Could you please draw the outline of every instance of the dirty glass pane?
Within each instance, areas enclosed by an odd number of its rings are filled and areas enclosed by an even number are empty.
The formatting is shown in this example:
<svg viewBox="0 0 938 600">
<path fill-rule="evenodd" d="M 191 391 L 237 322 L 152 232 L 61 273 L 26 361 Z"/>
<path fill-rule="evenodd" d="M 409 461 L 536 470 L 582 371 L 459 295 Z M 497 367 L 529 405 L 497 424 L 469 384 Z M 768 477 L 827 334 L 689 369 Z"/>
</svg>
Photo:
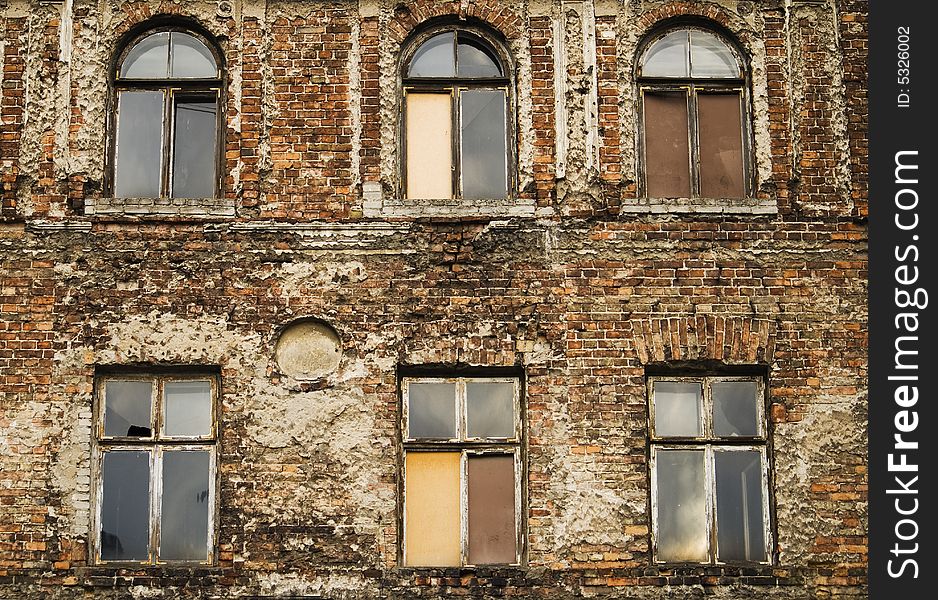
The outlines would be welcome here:
<svg viewBox="0 0 938 600">
<path fill-rule="evenodd" d="M 447 199 L 452 197 L 452 171 L 453 167 L 452 132 L 452 98 L 451 94 L 429 93 L 408 93 L 406 97 L 406 110 L 407 134 L 406 139 L 407 197 L 414 199 Z"/>
<path fill-rule="evenodd" d="M 467 398 L 467 436 L 471 438 L 514 438 L 514 384 L 509 382 L 466 382 Z"/>
<path fill-rule="evenodd" d="M 656 381 L 653 385 L 654 417 L 654 434 L 659 437 L 698 437 L 702 434 L 701 419 L 702 389 L 700 383 L 690 382 L 672 382 Z"/>
<path fill-rule="evenodd" d="M 167 382 L 164 386 L 164 426 L 165 434 L 169 436 L 209 436 L 212 432 L 212 400 L 211 383 L 207 381 L 185 381 L 183 382 Z"/>
<path fill-rule="evenodd" d="M 687 96 L 683 93 L 654 93 L 646 92 L 643 97 L 644 115 L 645 168 L 647 195 L 653 198 L 688 198 L 691 193 Z"/>
<path fill-rule="evenodd" d="M 455 77 L 454 32 L 447 32 L 434 36 L 422 44 L 411 61 L 408 71 L 408 77 Z"/>
<path fill-rule="evenodd" d="M 149 452 L 135 451 L 111 451 L 104 454 L 102 463 L 103 493 L 101 508 L 100 552 L 102 560 L 129 560 L 148 561 L 149 537 Z"/>
<path fill-rule="evenodd" d="M 405 563 L 410 566 L 456 566 L 461 563 L 460 452 L 407 452 L 405 460 Z"/>
<path fill-rule="evenodd" d="M 700 153 L 700 192 L 703 197 L 718 198 L 742 198 L 745 194 L 742 146 L 742 125 L 740 95 L 736 92 L 728 94 L 698 94 L 697 98 Z"/>
<path fill-rule="evenodd" d="M 761 454 L 757 451 L 714 451 L 716 478 L 716 497 L 718 560 L 723 561 L 740 560 L 762 562 L 766 561 L 765 540 L 765 528 L 763 516 L 763 499 Z"/>
<path fill-rule="evenodd" d="M 208 451 L 169 451 L 163 453 L 162 503 L 160 535 L 160 560 L 207 560 L 210 474 L 209 470 L 210 456 Z"/>
<path fill-rule="evenodd" d="M 690 33 L 690 52 L 691 76 L 703 78 L 741 78 L 741 71 L 734 55 L 730 49 L 719 37 L 712 33 L 692 29 Z"/>
<path fill-rule="evenodd" d="M 167 77 L 169 72 L 169 32 L 160 32 L 148 36 L 135 44 L 126 56 L 121 66 L 120 73 L 120 78 L 154 79 Z"/>
<path fill-rule="evenodd" d="M 732 382 L 715 382 L 711 384 L 711 393 L 713 404 L 713 435 L 718 436 L 759 436 L 758 389 L 756 382 L 752 381 L 734 381 Z"/>
<path fill-rule="evenodd" d="M 432 438 L 451 439 L 456 437 L 456 418 L 455 383 L 410 383 L 408 387 L 408 397 L 409 401 L 408 412 L 408 438 Z"/>
<path fill-rule="evenodd" d="M 468 487 L 468 562 L 474 565 L 501 563 L 509 564 L 516 562 L 517 542 L 515 515 L 515 476 L 513 455 L 469 456 L 467 465 Z"/>
<path fill-rule="evenodd" d="M 708 527 L 706 515 L 706 500 L 704 450 L 660 450 L 656 453 L 657 501 L 656 521 L 658 528 L 657 541 L 658 561 L 693 561 L 700 562 L 708 560 Z"/>
<path fill-rule="evenodd" d="M 463 198 L 504 198 L 507 194 L 507 164 L 506 143 L 505 92 L 501 90 L 467 90 L 461 92 L 461 173 Z"/>
<path fill-rule="evenodd" d="M 161 162 L 162 149 L 163 92 L 121 92 L 119 100 L 115 166 L 115 197 L 134 198 L 151 198 L 160 196 Z"/>
<path fill-rule="evenodd" d="M 177 101 L 175 105 L 175 120 L 173 152 L 173 171 L 172 196 L 180 198 L 209 198 L 215 196 L 216 140 L 216 101 L 212 100 L 187 100 Z"/>
<path fill-rule="evenodd" d="M 688 33 L 685 29 L 669 33 L 656 42 L 646 51 L 640 74 L 645 77 L 688 77 L 689 72 L 688 57 Z"/>
<path fill-rule="evenodd" d="M 459 37 L 457 47 L 457 69 L 459 77 L 475 78 L 488 77 L 498 77 L 502 75 L 497 58 L 480 42 L 470 37 Z"/>
<path fill-rule="evenodd" d="M 126 381 L 110 380 L 105 383 L 104 418 L 104 436 L 121 436 L 148 437 L 152 436 L 151 425 L 152 381 Z"/>
<path fill-rule="evenodd" d="M 171 35 L 171 78 L 214 78 L 218 76 L 218 70 L 212 53 L 201 41 L 190 35 L 174 31 Z"/>
</svg>

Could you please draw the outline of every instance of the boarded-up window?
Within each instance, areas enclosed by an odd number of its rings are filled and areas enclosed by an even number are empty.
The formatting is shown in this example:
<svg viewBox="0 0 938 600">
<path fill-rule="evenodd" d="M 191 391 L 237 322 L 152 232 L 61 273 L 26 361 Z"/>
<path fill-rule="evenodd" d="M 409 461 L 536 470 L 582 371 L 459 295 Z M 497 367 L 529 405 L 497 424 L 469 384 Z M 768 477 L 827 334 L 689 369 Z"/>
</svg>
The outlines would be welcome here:
<svg viewBox="0 0 938 600">
<path fill-rule="evenodd" d="M 697 99 L 700 152 L 700 192 L 703 197 L 726 198 L 742 198 L 745 194 L 742 149 L 742 129 L 739 93 L 731 94 L 698 94 Z"/>
<path fill-rule="evenodd" d="M 407 127 L 406 143 L 407 153 L 407 197 L 417 199 L 450 198 L 452 194 L 452 96 L 448 94 L 410 93 L 406 95 L 407 107 L 406 119 Z"/>
<path fill-rule="evenodd" d="M 409 566 L 447 566 L 493 564 L 516 564 L 520 559 L 519 539 L 520 523 L 520 448 L 519 381 L 513 378 L 405 378 L 403 382 L 404 435 L 404 563 Z"/>
<path fill-rule="evenodd" d="M 765 414 L 763 403 L 763 382 L 760 378 L 704 377 L 666 378 L 655 377 L 649 380 L 653 538 L 655 559 L 659 562 L 691 562 L 704 563 L 743 562 L 766 563 L 770 561 Z"/>
<path fill-rule="evenodd" d="M 410 55 L 403 72 L 405 110 L 403 143 L 405 147 L 404 165 L 405 193 L 408 198 L 423 199 L 471 198 L 476 199 L 503 198 L 508 195 L 510 154 L 508 113 L 509 99 L 509 77 L 494 44 L 480 36 L 461 29 L 451 29 L 421 39 L 415 50 L 407 50 Z"/>
<path fill-rule="evenodd" d="M 688 137 L 687 98 L 684 93 L 646 93 L 644 97 L 646 182 L 649 197 L 689 197 L 691 192 L 690 170 L 690 155 Z"/>
<path fill-rule="evenodd" d="M 692 27 L 681 27 L 657 35 L 645 49 L 637 62 L 637 76 L 640 84 L 642 101 L 641 122 L 644 152 L 641 156 L 645 196 L 657 198 L 742 198 L 747 195 L 749 166 L 743 69 L 737 53 L 725 39 L 715 33 Z"/>
<path fill-rule="evenodd" d="M 182 377 L 135 375 L 131 377 L 104 376 L 97 380 L 97 405 L 96 446 L 99 459 L 96 470 L 97 486 L 97 518 L 96 560 L 101 562 L 124 561 L 136 563 L 181 562 L 210 563 L 213 557 L 216 442 L 215 405 L 217 383 L 213 377 Z"/>
</svg>

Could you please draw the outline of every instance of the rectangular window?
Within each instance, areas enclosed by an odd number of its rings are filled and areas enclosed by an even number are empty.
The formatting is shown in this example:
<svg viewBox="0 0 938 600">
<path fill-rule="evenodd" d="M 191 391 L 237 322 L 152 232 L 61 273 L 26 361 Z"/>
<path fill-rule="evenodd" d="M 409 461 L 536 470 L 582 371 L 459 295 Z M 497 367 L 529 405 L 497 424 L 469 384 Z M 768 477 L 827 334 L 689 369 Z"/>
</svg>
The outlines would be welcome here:
<svg viewBox="0 0 938 600">
<path fill-rule="evenodd" d="M 769 563 L 771 554 L 771 537 L 769 531 L 769 508 L 766 423 L 763 379 L 751 377 L 651 377 L 648 382 L 651 449 L 651 481 L 654 553 L 656 562 L 728 563 L 732 562 Z"/>
<path fill-rule="evenodd" d="M 404 564 L 410 566 L 452 566 L 494 564 L 519 564 L 521 544 L 521 464 L 520 381 L 516 378 L 405 378 L 402 382 L 404 461 Z"/>
<path fill-rule="evenodd" d="M 217 379 L 210 375 L 151 375 L 109 376 L 96 379 L 97 502 L 96 557 L 98 562 L 120 561 L 147 564 L 174 562 L 211 563 L 214 555 L 215 479 L 217 455 Z"/>
</svg>

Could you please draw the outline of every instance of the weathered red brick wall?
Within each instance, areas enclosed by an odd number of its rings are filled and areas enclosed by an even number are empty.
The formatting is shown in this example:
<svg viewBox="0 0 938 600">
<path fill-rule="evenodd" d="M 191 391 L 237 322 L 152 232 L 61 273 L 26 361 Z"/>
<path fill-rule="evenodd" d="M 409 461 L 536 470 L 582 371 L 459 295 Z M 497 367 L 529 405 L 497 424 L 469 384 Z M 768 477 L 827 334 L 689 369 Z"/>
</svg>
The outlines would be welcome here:
<svg viewBox="0 0 938 600">
<path fill-rule="evenodd" d="M 818 3 L 704 3 L 386 2 L 100 3 L 42 4 L 11 0 L 0 8 L 3 80 L 0 89 L 0 440 L 0 598 L 243 597 L 410 598 L 450 595 L 561 598 L 600 595 L 619 598 L 698 597 L 806 598 L 866 596 L 866 6 L 863 2 Z M 97 565 L 89 559 L 94 506 L 93 395 L 96 368 L 184 366 L 214 367 L 221 371 L 217 564 L 202 567 Z M 524 566 L 424 569 L 400 566 L 400 368 L 404 366 L 511 368 L 524 375 Z M 744 566 L 656 566 L 651 557 L 646 369 L 680 365 L 751 366 L 767 372 L 774 563 Z M 173 15 L 214 37 L 225 57 L 224 197 L 236 215 L 93 212 L 106 204 L 108 68 L 121 39 L 142 24 Z M 507 202 L 532 208 L 521 216 L 478 205 L 447 213 L 390 212 L 398 190 L 398 53 L 415 27 L 439 17 L 489 25 L 504 41 L 515 62 L 517 195 Z M 667 18 L 691 16 L 709 21 L 737 37 L 750 62 L 755 192 L 749 206 L 643 208 L 636 192 L 634 52 L 643 35 Z M 300 381 L 280 373 L 273 352 L 282 328 L 300 317 L 329 323 L 343 340 L 340 366 L 324 380 Z M 590 85 L 596 99 L 596 162 L 588 159 Z M 595 54 L 584 53 L 584 39 L 595 39 Z"/>
</svg>

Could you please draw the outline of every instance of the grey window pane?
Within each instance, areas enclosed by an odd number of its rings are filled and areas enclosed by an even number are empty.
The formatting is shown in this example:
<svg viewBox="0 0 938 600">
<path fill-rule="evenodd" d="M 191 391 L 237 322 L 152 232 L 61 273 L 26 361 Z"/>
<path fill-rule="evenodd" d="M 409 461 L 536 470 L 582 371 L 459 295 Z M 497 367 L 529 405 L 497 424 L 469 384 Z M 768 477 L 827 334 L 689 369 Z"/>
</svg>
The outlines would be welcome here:
<svg viewBox="0 0 938 600">
<path fill-rule="evenodd" d="M 163 453 L 162 503 L 160 534 L 160 560 L 191 560 L 206 561 L 208 556 L 209 484 L 209 471 L 210 457 L 208 451 L 169 451 Z"/>
<path fill-rule="evenodd" d="M 498 60 L 482 43 L 474 39 L 462 37 L 457 42 L 457 72 L 459 77 L 498 77 L 502 75 Z"/>
<path fill-rule="evenodd" d="M 717 436 L 754 436 L 759 435 L 758 405 L 759 400 L 757 396 L 758 390 L 756 382 L 752 381 L 736 381 L 734 382 L 715 382 L 711 384 L 711 393 L 713 401 L 713 433 Z"/>
<path fill-rule="evenodd" d="M 175 117 L 173 159 L 173 175 L 172 196 L 180 198 L 209 198 L 215 195 L 216 140 L 216 103 L 214 99 L 210 101 L 178 101 L 175 106 Z"/>
<path fill-rule="evenodd" d="M 657 541 L 658 559 L 664 561 L 693 561 L 700 562 L 708 560 L 708 527 L 706 513 L 704 450 L 659 450 L 656 454 L 657 498 L 657 512 L 656 517 L 658 529 Z"/>
<path fill-rule="evenodd" d="M 514 384 L 507 382 L 468 382 L 466 386 L 467 396 L 467 435 L 471 438 L 514 438 Z"/>
<path fill-rule="evenodd" d="M 152 436 L 151 425 L 152 381 L 120 381 L 114 380 L 105 382 L 104 419 L 104 436 L 123 436 L 148 437 Z"/>
<path fill-rule="evenodd" d="M 721 78 L 736 78 L 741 77 L 741 70 L 731 49 L 717 36 L 708 32 L 693 30 L 690 34 L 690 59 L 691 69 L 690 73 L 692 77 Z"/>
<path fill-rule="evenodd" d="M 456 437 L 456 422 L 455 383 L 410 383 L 408 389 L 409 402 L 408 413 L 408 438 L 432 438 L 451 439 Z"/>
<path fill-rule="evenodd" d="M 121 66 L 120 78 L 136 78 L 145 79 L 166 78 L 169 73 L 169 32 L 160 32 L 149 36 L 136 43 L 126 56 Z"/>
<path fill-rule="evenodd" d="M 163 92 L 121 92 L 119 99 L 115 173 L 115 196 L 131 198 L 136 197 L 145 198 L 160 197 L 160 189 L 162 145 Z"/>
<path fill-rule="evenodd" d="M 697 95 L 699 139 L 700 148 L 699 159 L 700 192 L 703 197 L 718 198 L 742 198 L 745 194 L 742 135 L 741 100 L 738 91 L 727 94 L 718 94 L 710 93 Z"/>
<path fill-rule="evenodd" d="M 104 454 L 102 467 L 103 489 L 101 512 L 100 552 L 102 560 L 124 560 L 147 561 L 149 551 L 149 453 L 138 451 L 111 451 Z"/>
<path fill-rule="evenodd" d="M 164 386 L 164 426 L 165 434 L 169 436 L 206 436 L 212 433 L 212 400 L 211 383 L 207 381 L 186 381 L 184 382 L 167 382 Z"/>
<path fill-rule="evenodd" d="M 646 51 L 641 69 L 641 75 L 647 77 L 688 77 L 689 73 L 688 56 L 688 33 L 685 29 L 669 33 L 656 42 Z"/>
<path fill-rule="evenodd" d="M 212 53 L 201 41 L 190 35 L 174 31 L 171 35 L 171 69 L 170 76 L 174 78 L 214 78 L 218 76 L 218 70 Z"/>
<path fill-rule="evenodd" d="M 422 44 L 412 59 L 408 71 L 408 77 L 455 77 L 454 35 L 451 31 L 434 36 Z"/>
<path fill-rule="evenodd" d="M 716 497 L 718 560 L 723 561 L 740 560 L 766 562 L 765 529 L 763 515 L 763 499 L 761 454 L 757 451 L 715 451 L 714 458 L 716 477 Z"/>
<path fill-rule="evenodd" d="M 504 90 L 467 90 L 461 92 L 461 171 L 463 198 L 504 198 L 507 194 L 505 95 Z"/>
<path fill-rule="evenodd" d="M 702 434 L 701 427 L 701 412 L 702 390 L 700 383 L 669 382 L 657 381 L 653 384 L 654 414 L 654 434 L 659 437 L 698 437 Z"/>
</svg>

